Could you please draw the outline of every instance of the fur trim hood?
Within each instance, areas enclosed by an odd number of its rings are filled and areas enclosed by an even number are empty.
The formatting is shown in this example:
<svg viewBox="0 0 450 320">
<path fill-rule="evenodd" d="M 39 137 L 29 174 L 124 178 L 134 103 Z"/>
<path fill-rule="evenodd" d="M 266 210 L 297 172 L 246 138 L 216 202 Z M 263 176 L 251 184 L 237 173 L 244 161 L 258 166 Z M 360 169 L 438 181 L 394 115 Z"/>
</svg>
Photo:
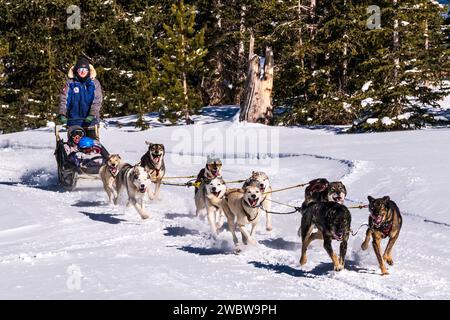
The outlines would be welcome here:
<svg viewBox="0 0 450 320">
<path fill-rule="evenodd" d="M 94 67 L 90 64 L 89 65 L 90 78 L 93 80 L 96 78 L 96 71 Z M 72 66 L 69 71 L 68 73 L 68 77 L 71 79 L 75 78 L 74 77 L 74 66 Z"/>
</svg>

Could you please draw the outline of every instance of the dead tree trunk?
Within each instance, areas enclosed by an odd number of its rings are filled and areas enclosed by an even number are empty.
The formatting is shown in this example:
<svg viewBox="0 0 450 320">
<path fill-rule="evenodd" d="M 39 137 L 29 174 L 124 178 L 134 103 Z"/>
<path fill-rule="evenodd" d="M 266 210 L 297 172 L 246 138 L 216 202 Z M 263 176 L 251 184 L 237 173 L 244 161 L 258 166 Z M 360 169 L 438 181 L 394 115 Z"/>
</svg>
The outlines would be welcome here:
<svg viewBox="0 0 450 320">
<path fill-rule="evenodd" d="M 271 99 L 273 84 L 273 75 L 274 59 L 272 50 L 270 47 L 266 47 L 265 58 L 254 54 L 254 38 L 252 34 L 250 38 L 249 59 L 249 67 L 247 75 L 245 88 L 244 97 L 240 105 L 240 121 L 245 121 L 254 123 L 273 124 L 273 108 Z"/>
</svg>

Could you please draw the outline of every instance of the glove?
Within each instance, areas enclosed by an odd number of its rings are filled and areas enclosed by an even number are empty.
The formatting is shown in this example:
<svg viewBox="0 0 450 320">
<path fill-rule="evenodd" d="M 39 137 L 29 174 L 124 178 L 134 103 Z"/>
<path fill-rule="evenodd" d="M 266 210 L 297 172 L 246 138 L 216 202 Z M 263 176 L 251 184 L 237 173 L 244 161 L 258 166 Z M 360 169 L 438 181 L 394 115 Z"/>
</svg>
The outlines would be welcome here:
<svg viewBox="0 0 450 320">
<path fill-rule="evenodd" d="M 85 118 L 85 121 L 88 123 L 90 123 L 95 120 L 95 117 L 91 115 L 89 115 L 89 116 Z"/>
<path fill-rule="evenodd" d="M 57 120 L 62 124 L 67 124 L 68 119 L 67 118 L 67 117 L 61 114 L 59 116 L 58 114 Z"/>
</svg>

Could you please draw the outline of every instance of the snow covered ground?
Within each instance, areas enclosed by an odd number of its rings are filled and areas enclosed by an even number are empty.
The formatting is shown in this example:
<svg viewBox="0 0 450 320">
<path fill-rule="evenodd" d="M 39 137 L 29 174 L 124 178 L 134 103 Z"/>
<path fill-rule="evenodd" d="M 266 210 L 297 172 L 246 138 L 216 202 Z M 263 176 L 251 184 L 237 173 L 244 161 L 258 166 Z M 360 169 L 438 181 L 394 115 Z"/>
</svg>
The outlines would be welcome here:
<svg viewBox="0 0 450 320">
<path fill-rule="evenodd" d="M 138 132 L 130 126 L 133 116 L 109 120 L 109 125 L 101 130 L 102 141 L 111 153 L 120 153 L 126 162 L 135 163 L 146 150 L 145 139 L 165 144 L 167 175 L 194 175 L 201 169 L 208 153 L 214 150 L 224 161 L 224 179 L 231 180 L 247 178 L 253 169 L 267 171 L 274 189 L 305 182 L 317 177 L 344 181 L 348 191 L 348 205 L 364 203 L 368 195 L 378 197 L 389 195 L 400 207 L 404 220 L 403 228 L 393 251 L 395 265 L 389 268 L 390 276 L 381 276 L 372 248 L 362 253 L 360 248 L 365 229 L 350 239 L 345 271 L 335 272 L 320 240 L 314 242 L 308 252 L 308 262 L 303 268 L 299 266 L 300 244 L 297 232 L 300 221 L 299 214 L 273 216 L 273 232 L 265 231 L 263 218 L 256 236 L 259 244 L 245 248 L 241 254 L 235 256 L 230 232 L 222 231 L 217 242 L 211 238 L 208 224 L 194 216 L 193 190 L 185 187 L 162 186 L 161 201 L 148 201 L 147 207 L 152 217 L 143 223 L 133 208 L 124 207 L 125 195 L 120 206 L 109 206 L 99 181 L 82 181 L 74 192 L 64 192 L 57 187 L 56 165 L 53 153 L 55 139 L 51 127 L 0 136 L 0 298 L 5 299 L 239 299 L 450 299 L 450 203 L 448 199 L 450 129 L 350 135 L 338 134 L 340 128 L 324 127 L 314 129 L 275 127 L 237 123 L 232 119 L 238 108 L 228 107 L 205 108 L 205 114 L 196 118 L 198 125 L 166 127 L 154 121 L 155 128 Z M 298 205 L 303 201 L 303 188 L 273 194 L 275 200 Z M 369 211 L 356 209 L 352 211 L 352 226 L 354 230 L 367 221 Z M 246 150 L 236 148 L 247 133 Z M 291 209 L 275 204 L 273 210 L 285 212 Z M 269 153 L 269 161 L 264 158 L 264 153 Z"/>
</svg>

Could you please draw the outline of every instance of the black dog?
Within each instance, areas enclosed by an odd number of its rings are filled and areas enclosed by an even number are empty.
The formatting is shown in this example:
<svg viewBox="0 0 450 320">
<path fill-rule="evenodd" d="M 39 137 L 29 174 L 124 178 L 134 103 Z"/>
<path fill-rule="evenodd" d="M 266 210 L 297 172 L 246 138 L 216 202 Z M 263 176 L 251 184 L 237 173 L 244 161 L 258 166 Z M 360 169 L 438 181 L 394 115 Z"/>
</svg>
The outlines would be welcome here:
<svg viewBox="0 0 450 320">
<path fill-rule="evenodd" d="M 346 187 L 342 182 L 338 181 L 334 182 L 330 182 L 326 179 L 322 178 L 311 180 L 305 190 L 305 197 L 303 205 L 307 205 L 312 202 L 320 202 L 333 201 L 338 203 L 343 204 L 347 193 Z"/>
<path fill-rule="evenodd" d="M 334 265 L 334 270 L 339 271 L 344 268 L 345 258 L 351 223 L 351 215 L 348 209 L 343 205 L 336 202 L 328 201 L 324 202 L 311 202 L 303 207 L 302 212 L 302 217 L 300 231 L 302 240 L 302 244 L 300 264 L 303 265 L 307 262 L 306 252 L 309 245 L 313 240 L 320 239 L 324 239 L 324 247 L 331 259 Z M 340 248 L 340 254 L 339 259 L 334 253 L 331 244 L 333 240 L 341 241 Z M 314 226 L 319 230 L 312 234 Z"/>
</svg>

